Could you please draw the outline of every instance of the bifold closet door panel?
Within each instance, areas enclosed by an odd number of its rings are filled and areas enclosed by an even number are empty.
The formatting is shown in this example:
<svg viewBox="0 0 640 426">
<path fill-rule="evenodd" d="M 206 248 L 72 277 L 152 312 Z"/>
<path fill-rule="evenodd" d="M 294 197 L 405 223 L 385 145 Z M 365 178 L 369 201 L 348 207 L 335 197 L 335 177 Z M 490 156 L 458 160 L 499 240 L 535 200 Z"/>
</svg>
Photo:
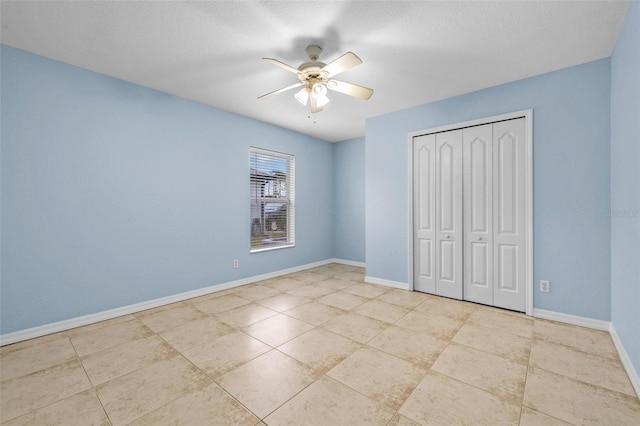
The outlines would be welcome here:
<svg viewBox="0 0 640 426">
<path fill-rule="evenodd" d="M 436 134 L 435 146 L 436 150 L 435 173 L 436 171 L 435 194 L 436 198 L 435 231 L 436 289 L 435 294 L 451 298 L 462 299 L 463 294 L 462 229 L 462 186 L 463 182 L 462 159 L 462 130 L 456 130 Z"/>
<path fill-rule="evenodd" d="M 493 124 L 471 127 L 463 129 L 463 155 L 464 173 L 463 192 L 464 210 L 463 214 L 464 232 L 463 256 L 464 260 L 464 299 L 475 302 L 489 305 L 493 304 L 493 204 L 493 171 L 492 167 L 493 159 Z"/>
<path fill-rule="evenodd" d="M 436 157 L 435 142 L 435 134 L 416 137 L 413 140 L 413 192 L 414 252 L 414 289 L 418 291 L 435 294 L 436 290 L 435 251 L 435 164 Z"/>
<path fill-rule="evenodd" d="M 525 123 L 523 118 L 494 123 L 493 128 L 493 230 L 494 284 L 494 306 L 525 312 L 526 296 L 526 282 L 525 278 L 526 266 L 526 224 L 525 151 Z"/>
<path fill-rule="evenodd" d="M 414 289 L 420 291 L 453 298 L 462 299 L 463 290 L 462 285 L 462 176 L 462 130 L 414 137 L 413 146 L 414 236 Z"/>
</svg>

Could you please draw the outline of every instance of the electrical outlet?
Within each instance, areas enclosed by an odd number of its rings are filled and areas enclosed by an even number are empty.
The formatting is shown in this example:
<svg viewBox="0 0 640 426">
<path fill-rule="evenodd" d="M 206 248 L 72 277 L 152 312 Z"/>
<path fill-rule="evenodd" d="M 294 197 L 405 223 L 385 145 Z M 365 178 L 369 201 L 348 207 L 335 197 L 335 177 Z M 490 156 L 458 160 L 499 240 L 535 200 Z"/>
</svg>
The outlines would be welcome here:
<svg viewBox="0 0 640 426">
<path fill-rule="evenodd" d="M 233 264 L 233 268 L 237 269 L 239 266 L 239 261 L 238 259 L 234 259 Z"/>
<path fill-rule="evenodd" d="M 549 293 L 550 291 L 550 282 L 547 280 L 540 280 L 540 291 L 545 293 Z"/>
</svg>

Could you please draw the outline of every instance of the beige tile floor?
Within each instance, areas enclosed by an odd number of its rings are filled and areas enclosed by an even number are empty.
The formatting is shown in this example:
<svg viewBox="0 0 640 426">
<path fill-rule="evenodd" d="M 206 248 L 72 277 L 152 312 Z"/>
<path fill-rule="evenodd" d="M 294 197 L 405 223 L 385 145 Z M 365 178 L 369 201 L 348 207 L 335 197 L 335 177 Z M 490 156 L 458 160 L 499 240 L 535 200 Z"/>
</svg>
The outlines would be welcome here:
<svg viewBox="0 0 640 426">
<path fill-rule="evenodd" d="M 0 348 L 1 425 L 156 425 L 160 424 L 281 425 L 583 425 L 640 425 L 640 404 L 607 333 L 530 318 L 523 315 L 479 305 L 366 284 L 362 268 L 333 264 Z"/>
</svg>

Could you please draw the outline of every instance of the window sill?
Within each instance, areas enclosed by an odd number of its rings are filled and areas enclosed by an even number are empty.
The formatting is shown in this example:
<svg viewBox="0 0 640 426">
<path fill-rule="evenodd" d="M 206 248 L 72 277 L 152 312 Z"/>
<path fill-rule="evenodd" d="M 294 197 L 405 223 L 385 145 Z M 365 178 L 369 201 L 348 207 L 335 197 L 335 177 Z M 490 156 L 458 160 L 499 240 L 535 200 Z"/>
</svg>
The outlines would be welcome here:
<svg viewBox="0 0 640 426">
<path fill-rule="evenodd" d="M 250 253 L 256 253 L 275 250 L 289 248 L 295 247 L 295 243 L 294 243 L 289 244 L 268 246 L 257 248 L 252 248 L 250 249 Z"/>
</svg>

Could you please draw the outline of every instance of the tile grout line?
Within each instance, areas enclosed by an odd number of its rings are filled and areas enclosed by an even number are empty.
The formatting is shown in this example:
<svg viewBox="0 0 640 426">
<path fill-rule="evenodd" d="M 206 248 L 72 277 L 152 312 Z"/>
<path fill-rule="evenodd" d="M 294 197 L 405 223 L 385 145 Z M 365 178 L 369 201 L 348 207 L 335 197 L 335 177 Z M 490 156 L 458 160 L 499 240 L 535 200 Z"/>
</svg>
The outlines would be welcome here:
<svg viewBox="0 0 640 426">
<path fill-rule="evenodd" d="M 533 351 L 533 347 L 535 332 L 535 319 L 534 317 L 532 324 L 531 337 L 529 343 L 529 355 L 527 363 L 527 367 L 525 376 L 523 393 L 522 398 L 520 409 L 519 420 L 519 425 L 522 421 L 522 417 L 525 406 L 525 402 L 527 391 L 527 384 L 529 377 L 532 355 Z"/>
<path fill-rule="evenodd" d="M 114 424 L 105 407 L 103 402 L 100 398 L 97 391 L 96 387 L 93 382 L 89 376 L 88 372 L 87 372 L 81 357 L 80 357 L 74 344 L 71 337 L 67 337 L 73 349 L 79 363 L 91 387 L 92 392 L 96 399 L 99 403 L 105 416 L 111 425 Z"/>
</svg>

